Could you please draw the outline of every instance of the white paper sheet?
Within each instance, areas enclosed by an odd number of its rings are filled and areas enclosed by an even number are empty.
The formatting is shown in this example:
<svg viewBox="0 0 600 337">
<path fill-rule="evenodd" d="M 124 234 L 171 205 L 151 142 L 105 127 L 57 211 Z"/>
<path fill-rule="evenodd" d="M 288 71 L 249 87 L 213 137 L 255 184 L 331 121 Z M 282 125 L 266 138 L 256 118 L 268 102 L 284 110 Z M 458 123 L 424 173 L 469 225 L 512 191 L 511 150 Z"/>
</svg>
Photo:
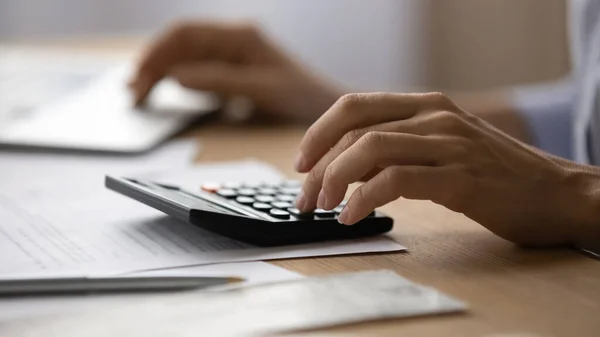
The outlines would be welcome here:
<svg viewBox="0 0 600 337">
<path fill-rule="evenodd" d="M 149 172 L 142 175 L 145 179 L 151 180 L 155 182 L 171 184 L 183 186 L 194 189 L 199 188 L 201 183 L 212 182 L 257 182 L 278 181 L 283 178 L 280 172 L 272 166 L 256 160 L 249 159 L 227 162 L 205 163 L 194 168 L 188 166 L 172 168 L 166 171 L 159 171 Z"/>
<path fill-rule="evenodd" d="M 76 183 L 99 187 L 93 190 L 93 194 L 104 190 L 103 183 L 103 177 L 108 172 L 116 174 L 147 174 L 189 166 L 201 150 L 200 142 L 195 139 L 182 139 L 169 142 L 146 154 L 136 155 L 119 155 L 64 152 L 65 153 L 7 150 L 0 151 L 0 191 L 20 197 L 19 193 L 27 190 L 39 194 L 43 194 L 55 192 L 65 189 Z"/>
<path fill-rule="evenodd" d="M 82 335 L 83 330 L 87 337 L 124 336 L 139 335 L 149 337 L 178 336 L 262 336 L 306 329 L 312 329 L 366 321 L 454 312 L 465 310 L 464 304 L 431 288 L 415 284 L 390 271 L 373 271 L 328 276 L 319 278 L 310 278 L 266 286 L 252 287 L 230 292 L 210 293 L 153 298 L 137 303 L 115 304 L 79 314 L 16 322 L 0 327 L 0 334 L 15 336 L 69 337 Z"/>
<path fill-rule="evenodd" d="M 46 315 L 70 312 L 78 312 L 85 309 L 91 309 L 114 302 L 127 301 L 131 303 L 136 301 L 145 300 L 151 297 L 165 295 L 159 293 L 128 294 L 78 295 L 47 296 L 16 298 L 0 298 L 0 322 Z M 231 263 L 152 271 L 130 274 L 135 275 L 180 276 L 184 275 L 197 276 L 238 276 L 245 279 L 245 282 L 232 286 L 213 288 L 200 291 L 212 291 L 225 289 L 233 287 L 248 286 L 300 279 L 303 275 L 263 262 L 244 262 L 242 263 Z"/>
<path fill-rule="evenodd" d="M 104 186 L 103 177 L 106 172 L 115 172 L 121 174 L 132 174 L 189 165 L 197 154 L 199 148 L 197 140 L 185 139 L 170 142 L 147 154 L 136 156 L 98 155 L 45 152 L 47 153 L 7 151 L 0 152 L 0 231 L 0 275 L 43 272 L 45 268 L 30 268 L 32 264 L 54 259 L 52 255 L 47 252 L 43 242 L 61 244 L 57 239 L 68 220 L 79 217 L 98 219 L 110 208 L 102 208 L 102 198 L 109 195 Z M 84 214 L 84 208 L 77 209 L 78 204 L 92 205 L 97 203 L 92 213 Z M 64 242 L 78 240 L 69 233 L 63 233 Z M 51 275 L 60 271 L 50 269 Z M 85 231 L 85 227 L 79 226 L 80 231 Z"/>
<path fill-rule="evenodd" d="M 102 176 L 93 174 L 93 183 L 88 171 L 83 179 L 69 170 L 53 188 L 49 185 L 42 189 L 33 186 L 24 190 L 15 188 L 3 189 L 0 196 L 0 275 L 32 273 L 114 273 L 171 267 L 228 262 L 266 260 L 273 259 L 404 250 L 404 247 L 383 236 L 355 240 L 280 247 L 260 248 L 226 238 L 169 217 L 145 205 L 100 187 L 102 183 Z M 235 177 L 240 180 L 269 181 L 278 180 L 282 177 L 275 170 L 255 161 L 245 161 L 236 163 L 210 165 L 203 167 L 180 168 L 161 174 L 148 174 L 155 179 L 170 182 L 187 183 Z M 51 183 L 43 178 L 42 183 Z M 13 187 L 21 184 L 8 184 Z"/>
</svg>

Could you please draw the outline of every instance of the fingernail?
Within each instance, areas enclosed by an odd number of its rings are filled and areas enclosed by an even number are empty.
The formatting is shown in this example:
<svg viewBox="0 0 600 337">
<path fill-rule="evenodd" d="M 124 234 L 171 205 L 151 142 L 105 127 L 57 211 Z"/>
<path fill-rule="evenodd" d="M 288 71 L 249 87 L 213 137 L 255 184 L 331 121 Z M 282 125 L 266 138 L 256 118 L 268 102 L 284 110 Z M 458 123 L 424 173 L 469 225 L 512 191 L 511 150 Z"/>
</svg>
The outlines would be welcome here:
<svg viewBox="0 0 600 337">
<path fill-rule="evenodd" d="M 132 78 L 127 82 L 127 87 L 132 91 L 136 91 L 137 87 L 138 87 L 138 83 L 136 79 Z"/>
<path fill-rule="evenodd" d="M 299 153 L 296 158 L 294 164 L 295 170 L 299 172 L 302 172 L 303 168 L 304 170 L 305 162 L 304 157 L 302 153 Z"/>
<path fill-rule="evenodd" d="M 304 193 L 302 190 L 296 201 L 296 208 L 297 208 L 302 211 L 304 211 L 306 206 L 306 202 Z"/>
<path fill-rule="evenodd" d="M 128 85 L 128 87 L 133 97 L 134 104 L 138 105 L 140 101 L 141 92 L 140 91 L 139 83 L 137 82 L 130 82 Z"/>
<path fill-rule="evenodd" d="M 342 211 L 338 217 L 338 222 L 345 225 L 348 223 L 346 223 L 348 216 L 348 207 L 344 207 Z"/>
<path fill-rule="evenodd" d="M 131 83 L 130 87 L 134 95 L 134 98 L 137 106 L 141 104 L 145 94 L 149 89 L 152 84 L 151 78 L 147 74 L 141 73 L 136 76 L 136 77 Z"/>
<path fill-rule="evenodd" d="M 318 196 L 317 205 L 318 208 L 324 209 L 327 203 L 327 198 L 323 190 L 321 190 Z"/>
</svg>

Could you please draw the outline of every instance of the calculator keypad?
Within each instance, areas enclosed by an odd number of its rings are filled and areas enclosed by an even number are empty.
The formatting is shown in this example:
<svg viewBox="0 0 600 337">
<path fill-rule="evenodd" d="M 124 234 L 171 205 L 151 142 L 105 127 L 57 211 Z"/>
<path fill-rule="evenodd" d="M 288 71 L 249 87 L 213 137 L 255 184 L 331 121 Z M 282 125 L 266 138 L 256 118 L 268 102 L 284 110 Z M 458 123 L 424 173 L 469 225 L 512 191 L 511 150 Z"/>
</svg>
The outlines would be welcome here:
<svg viewBox="0 0 600 337">
<path fill-rule="evenodd" d="M 295 198 L 296 199 L 293 195 L 287 195 L 283 194 L 281 195 L 277 195 L 275 196 L 276 200 L 281 201 L 289 202 L 291 203 L 295 202 Z"/>
<path fill-rule="evenodd" d="M 254 203 L 255 201 L 255 199 L 251 197 L 243 196 L 239 196 L 236 198 L 236 202 L 240 204 L 246 205 L 250 205 Z"/>
<path fill-rule="evenodd" d="M 194 187 L 159 184 L 144 180 L 106 176 L 105 183 L 108 188 L 180 220 L 231 239 L 257 246 L 275 246 L 310 243 L 323 241 L 361 238 L 388 232 L 393 228 L 393 219 L 379 212 L 359 221 L 354 226 L 348 226 L 338 223 L 339 217 L 344 208 L 345 201 L 332 210 L 316 209 L 310 212 L 300 212 L 294 205 L 302 186 L 301 182 L 289 181 L 274 183 L 215 183 Z"/>
<path fill-rule="evenodd" d="M 265 211 L 270 211 L 272 208 L 273 207 L 269 204 L 260 202 L 256 202 L 252 204 L 252 208 L 253 208 L 257 210 L 267 212 Z"/>
<path fill-rule="evenodd" d="M 229 183 L 225 183 L 221 186 L 224 188 L 233 189 L 237 189 L 241 188 L 242 185 L 240 183 L 230 182 Z"/>
<path fill-rule="evenodd" d="M 293 204 L 291 202 L 281 201 L 274 201 L 276 202 L 271 202 L 271 205 L 276 208 L 285 210 L 293 207 Z"/>
<path fill-rule="evenodd" d="M 341 212 L 346 203 L 345 199 L 339 206 L 332 210 L 317 209 L 312 212 L 304 213 L 299 211 L 294 204 L 297 197 L 301 190 L 302 186 L 301 182 L 293 180 L 288 180 L 276 184 L 270 183 L 232 183 L 234 182 L 219 184 L 212 183 L 202 185 L 201 189 L 206 192 L 217 195 L 231 203 L 250 208 L 263 214 L 267 214 L 273 218 L 282 220 L 299 219 L 303 220 L 314 219 L 332 219 L 338 216 Z M 369 215 L 374 216 L 374 212 Z"/>
<path fill-rule="evenodd" d="M 277 209 L 272 209 L 269 211 L 269 215 L 281 219 L 289 219 L 290 217 L 290 213 L 286 212 L 288 211 Z"/>
<path fill-rule="evenodd" d="M 317 209 L 314 212 L 314 213 L 317 217 L 324 218 L 331 218 L 335 216 L 335 212 L 331 210 Z"/>
<path fill-rule="evenodd" d="M 273 196 L 277 194 L 277 190 L 273 188 L 260 188 L 259 190 L 258 188 L 258 193 L 260 193 L 262 195 L 266 195 Z"/>
<path fill-rule="evenodd" d="M 218 189 L 220 190 L 216 191 L 217 195 L 218 195 L 225 198 L 234 198 L 238 196 L 238 194 L 235 190 L 229 189 Z"/>
<path fill-rule="evenodd" d="M 238 194 L 244 196 L 253 196 L 257 194 L 257 192 L 255 189 L 249 188 L 240 188 L 242 189 L 234 190 L 235 192 L 236 190 Z M 220 190 L 216 193 L 218 194 L 220 191 Z"/>
<path fill-rule="evenodd" d="M 298 208 L 292 207 L 294 208 L 288 208 L 288 211 L 295 216 L 302 219 L 307 219 L 305 218 L 312 219 L 313 217 L 313 213 L 304 213 L 297 209 Z"/>
<path fill-rule="evenodd" d="M 267 195 L 257 195 L 256 197 L 255 195 L 255 200 L 256 200 L 263 203 L 271 203 L 275 201 L 275 199 L 273 196 Z"/>
</svg>

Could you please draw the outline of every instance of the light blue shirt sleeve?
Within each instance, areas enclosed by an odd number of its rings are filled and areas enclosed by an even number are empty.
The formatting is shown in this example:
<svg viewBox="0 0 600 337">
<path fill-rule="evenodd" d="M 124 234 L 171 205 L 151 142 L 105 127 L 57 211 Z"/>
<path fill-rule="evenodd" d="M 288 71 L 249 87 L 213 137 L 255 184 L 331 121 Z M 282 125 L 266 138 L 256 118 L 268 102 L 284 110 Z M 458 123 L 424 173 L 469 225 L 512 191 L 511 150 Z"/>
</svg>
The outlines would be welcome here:
<svg viewBox="0 0 600 337">
<path fill-rule="evenodd" d="M 512 92 L 512 102 L 517 112 L 521 114 L 527 125 L 533 140 L 533 145 L 549 153 L 568 159 L 574 159 L 573 146 L 573 119 L 575 100 L 575 90 L 574 81 L 570 78 L 559 81 L 515 88 Z"/>
</svg>

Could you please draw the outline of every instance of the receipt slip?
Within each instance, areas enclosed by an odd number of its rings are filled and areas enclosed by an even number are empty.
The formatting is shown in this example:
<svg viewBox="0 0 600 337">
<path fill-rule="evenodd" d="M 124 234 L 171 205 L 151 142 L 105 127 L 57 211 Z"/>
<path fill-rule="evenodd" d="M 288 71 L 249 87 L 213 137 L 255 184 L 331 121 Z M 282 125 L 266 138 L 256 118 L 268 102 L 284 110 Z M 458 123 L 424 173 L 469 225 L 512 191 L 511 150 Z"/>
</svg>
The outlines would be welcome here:
<svg viewBox="0 0 600 337">
<path fill-rule="evenodd" d="M 111 302 L 111 306 L 77 314 L 16 321 L 0 326 L 0 336 L 56 336 L 65 337 L 78 336 L 85 330 L 87 336 L 141 335 L 146 336 L 241 336 L 278 333 L 320 328 L 367 321 L 464 311 L 465 307 L 463 303 L 430 288 L 415 284 L 390 271 L 383 270 L 335 275 L 240 289 L 216 293 L 192 293 L 155 297 L 133 304 Z"/>
</svg>

